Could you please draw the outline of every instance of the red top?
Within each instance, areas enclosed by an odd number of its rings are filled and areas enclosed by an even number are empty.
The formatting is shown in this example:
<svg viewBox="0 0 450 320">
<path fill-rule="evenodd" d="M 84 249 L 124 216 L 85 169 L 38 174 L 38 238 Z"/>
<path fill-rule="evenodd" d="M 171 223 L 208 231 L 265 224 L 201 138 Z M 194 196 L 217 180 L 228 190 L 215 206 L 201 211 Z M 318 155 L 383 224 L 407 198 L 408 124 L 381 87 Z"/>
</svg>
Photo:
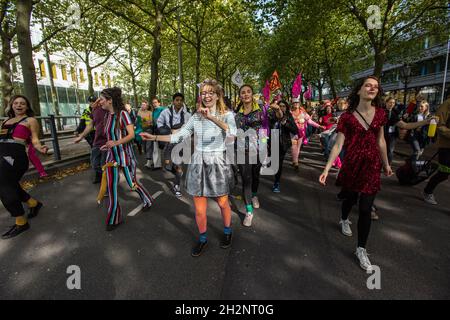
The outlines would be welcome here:
<svg viewBox="0 0 450 320">
<path fill-rule="evenodd" d="M 32 141 L 31 140 L 31 132 L 29 128 L 24 125 L 18 124 L 12 134 L 14 138 L 17 138 L 25 140 L 28 142 Z"/>
<path fill-rule="evenodd" d="M 382 162 L 378 145 L 377 140 L 380 130 L 386 123 L 385 111 L 380 108 L 376 108 L 375 116 L 367 131 L 353 114 L 348 112 L 344 113 L 340 118 L 337 128 L 337 132 L 343 133 L 345 137 L 345 141 L 344 146 L 345 154 L 342 167 L 339 173 L 336 184 L 347 190 L 369 194 L 376 194 L 380 189 L 380 177 L 382 166 Z"/>
<path fill-rule="evenodd" d="M 325 126 L 325 130 L 328 130 L 333 127 L 334 123 L 331 123 L 330 120 L 331 119 L 333 118 L 333 114 L 331 113 L 329 114 L 327 114 L 321 118 L 321 125 Z"/>
</svg>

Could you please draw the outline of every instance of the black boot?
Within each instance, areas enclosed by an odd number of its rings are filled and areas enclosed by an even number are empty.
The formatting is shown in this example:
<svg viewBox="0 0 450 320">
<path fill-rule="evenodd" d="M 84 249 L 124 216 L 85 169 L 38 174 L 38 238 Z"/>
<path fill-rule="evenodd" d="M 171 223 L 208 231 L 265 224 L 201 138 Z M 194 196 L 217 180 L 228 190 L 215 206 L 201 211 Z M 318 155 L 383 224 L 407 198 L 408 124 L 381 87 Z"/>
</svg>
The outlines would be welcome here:
<svg viewBox="0 0 450 320">
<path fill-rule="evenodd" d="M 11 229 L 2 235 L 2 239 L 8 239 L 17 236 L 30 228 L 30 226 L 27 222 L 26 224 L 21 226 L 17 225 L 12 226 Z"/>
<path fill-rule="evenodd" d="M 196 257 L 200 256 L 205 249 L 207 245 L 208 242 L 200 242 L 200 241 L 193 247 L 191 255 L 194 257 Z"/>
<path fill-rule="evenodd" d="M 232 242 L 232 233 L 228 234 L 223 234 L 222 238 L 220 242 L 220 247 L 224 249 L 226 249 L 230 247 Z"/>
<path fill-rule="evenodd" d="M 27 218 L 30 219 L 31 219 L 37 216 L 39 212 L 43 205 L 41 202 L 38 202 L 37 206 L 30 208 L 29 207 L 29 212 Z"/>
</svg>

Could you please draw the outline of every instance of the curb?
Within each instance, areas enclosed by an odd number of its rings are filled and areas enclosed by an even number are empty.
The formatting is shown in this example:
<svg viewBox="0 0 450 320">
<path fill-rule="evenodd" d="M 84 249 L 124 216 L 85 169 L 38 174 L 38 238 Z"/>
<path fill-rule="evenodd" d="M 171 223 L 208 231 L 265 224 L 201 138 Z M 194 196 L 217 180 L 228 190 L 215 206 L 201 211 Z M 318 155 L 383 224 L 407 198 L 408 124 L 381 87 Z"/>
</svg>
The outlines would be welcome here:
<svg viewBox="0 0 450 320">
<path fill-rule="evenodd" d="M 44 165 L 45 171 L 50 175 L 55 173 L 59 170 L 78 165 L 82 163 L 90 161 L 90 153 L 79 155 L 66 158 L 62 160 L 48 163 L 49 164 Z M 39 175 L 36 169 L 34 168 L 29 170 L 24 174 L 23 178 L 30 179 L 39 179 Z"/>
</svg>

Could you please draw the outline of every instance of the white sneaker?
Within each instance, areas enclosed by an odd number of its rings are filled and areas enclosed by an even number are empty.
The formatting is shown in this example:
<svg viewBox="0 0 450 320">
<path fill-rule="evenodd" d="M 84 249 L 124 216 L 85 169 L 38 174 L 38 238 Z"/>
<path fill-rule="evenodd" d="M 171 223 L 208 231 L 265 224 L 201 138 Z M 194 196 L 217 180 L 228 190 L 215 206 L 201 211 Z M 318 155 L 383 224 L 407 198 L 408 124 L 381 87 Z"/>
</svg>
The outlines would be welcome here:
<svg viewBox="0 0 450 320">
<path fill-rule="evenodd" d="M 151 168 L 152 166 L 152 160 L 147 160 L 146 164 L 144 166 L 147 168 Z"/>
<path fill-rule="evenodd" d="M 253 196 L 251 200 L 252 200 L 252 204 L 253 208 L 257 209 L 261 207 L 260 206 L 259 200 L 257 196 Z"/>
<path fill-rule="evenodd" d="M 371 271 L 372 270 L 372 266 L 367 253 L 366 249 L 359 247 L 356 250 L 355 254 L 358 258 L 360 263 L 360 267 L 365 270 L 367 271 Z"/>
<path fill-rule="evenodd" d="M 176 197 L 182 197 L 181 189 L 179 185 L 175 185 L 173 189 L 174 193 L 175 193 Z"/>
<path fill-rule="evenodd" d="M 348 236 L 352 236 L 352 231 L 350 227 L 351 224 L 350 220 L 343 220 L 341 219 L 339 223 L 341 226 L 341 231 L 343 235 Z"/>
<path fill-rule="evenodd" d="M 252 223 L 253 215 L 252 213 L 247 213 L 246 216 L 243 221 L 243 225 L 247 227 L 250 227 Z"/>
<path fill-rule="evenodd" d="M 435 199 L 433 194 L 428 194 L 424 192 L 423 193 L 423 197 L 425 202 L 432 205 L 436 205 L 438 204 L 436 200 Z"/>
</svg>

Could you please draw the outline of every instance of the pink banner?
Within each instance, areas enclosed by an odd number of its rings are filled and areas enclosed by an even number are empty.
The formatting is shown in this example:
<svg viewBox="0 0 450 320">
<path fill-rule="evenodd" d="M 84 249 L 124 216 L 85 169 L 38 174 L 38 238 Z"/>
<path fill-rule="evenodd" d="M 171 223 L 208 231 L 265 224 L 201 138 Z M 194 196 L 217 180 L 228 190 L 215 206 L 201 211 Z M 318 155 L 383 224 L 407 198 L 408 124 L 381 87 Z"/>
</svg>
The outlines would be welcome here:
<svg viewBox="0 0 450 320">
<path fill-rule="evenodd" d="M 302 88 L 302 77 L 301 73 L 300 73 L 295 80 L 292 89 L 292 96 L 293 98 L 297 98 L 300 96 Z"/>
</svg>

